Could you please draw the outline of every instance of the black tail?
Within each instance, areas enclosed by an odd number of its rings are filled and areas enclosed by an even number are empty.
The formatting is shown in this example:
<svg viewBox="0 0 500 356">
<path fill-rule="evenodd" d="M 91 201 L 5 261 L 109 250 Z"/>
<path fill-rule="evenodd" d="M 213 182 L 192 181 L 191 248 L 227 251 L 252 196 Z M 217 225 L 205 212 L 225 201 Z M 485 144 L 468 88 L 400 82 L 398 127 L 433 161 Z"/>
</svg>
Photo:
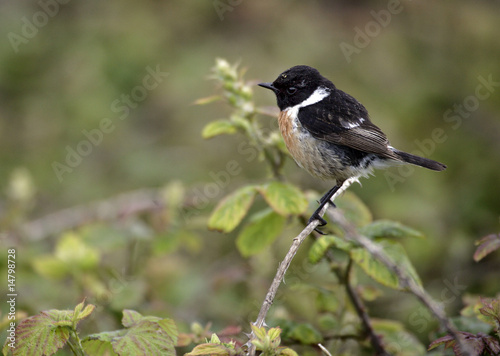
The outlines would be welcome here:
<svg viewBox="0 0 500 356">
<path fill-rule="evenodd" d="M 439 162 L 429 159 L 421 157 L 404 152 L 395 149 L 395 153 L 399 156 L 402 161 L 412 164 L 416 165 L 436 171 L 441 171 L 446 170 L 447 166 Z"/>
</svg>

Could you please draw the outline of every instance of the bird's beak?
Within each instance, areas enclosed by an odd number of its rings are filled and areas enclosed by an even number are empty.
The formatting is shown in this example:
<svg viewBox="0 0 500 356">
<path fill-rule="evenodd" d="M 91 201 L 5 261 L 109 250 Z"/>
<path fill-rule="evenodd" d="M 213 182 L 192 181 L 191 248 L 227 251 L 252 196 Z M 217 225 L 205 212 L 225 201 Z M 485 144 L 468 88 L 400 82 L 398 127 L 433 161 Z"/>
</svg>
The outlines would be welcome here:
<svg viewBox="0 0 500 356">
<path fill-rule="evenodd" d="M 258 85 L 265 88 L 269 89 L 275 92 L 276 94 L 278 91 L 278 89 L 271 84 L 273 83 L 259 83 Z"/>
</svg>

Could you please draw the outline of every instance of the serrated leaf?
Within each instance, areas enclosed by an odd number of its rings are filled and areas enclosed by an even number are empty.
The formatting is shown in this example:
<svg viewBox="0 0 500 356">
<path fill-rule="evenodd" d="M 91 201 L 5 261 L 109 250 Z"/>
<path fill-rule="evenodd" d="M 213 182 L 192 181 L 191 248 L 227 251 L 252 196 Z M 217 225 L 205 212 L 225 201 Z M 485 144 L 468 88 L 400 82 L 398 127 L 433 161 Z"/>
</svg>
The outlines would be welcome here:
<svg viewBox="0 0 500 356">
<path fill-rule="evenodd" d="M 320 332 L 315 329 L 312 325 L 305 323 L 297 325 L 290 333 L 288 336 L 306 345 L 315 344 L 319 343 L 323 341 L 323 339 Z"/>
<path fill-rule="evenodd" d="M 476 243 L 478 246 L 473 256 L 474 261 L 478 262 L 479 261 L 492 252 L 500 248 L 500 234 L 496 235 L 494 233 L 483 238 Z"/>
<path fill-rule="evenodd" d="M 13 356 L 30 354 L 34 356 L 43 355 L 51 355 L 64 346 L 69 338 L 69 328 L 65 326 L 57 326 L 57 323 L 64 320 L 71 320 L 69 311 L 64 311 L 53 310 L 41 312 L 40 314 L 28 318 L 19 323 L 16 329 L 16 346 L 13 350 Z"/>
<path fill-rule="evenodd" d="M 242 256 L 247 257 L 259 253 L 271 244 L 282 231 L 284 227 L 285 217 L 281 216 L 270 209 L 266 209 L 253 215 L 250 221 L 242 230 L 236 240 L 236 245 Z"/>
<path fill-rule="evenodd" d="M 217 230 L 228 233 L 238 226 L 247 213 L 254 200 L 256 192 L 255 186 L 246 186 L 239 189 L 224 198 L 217 206 L 210 217 L 208 224 L 209 229 Z"/>
<path fill-rule="evenodd" d="M 226 134 L 233 134 L 237 132 L 238 126 L 234 123 L 230 121 L 226 120 L 217 120 L 211 122 L 205 126 L 202 132 L 202 138 L 208 139 L 219 135 Z"/>
<path fill-rule="evenodd" d="M 272 327 L 274 328 L 270 328 L 267 333 L 271 341 L 271 342 L 279 338 L 281 333 L 281 329 L 277 327 Z"/>
<path fill-rule="evenodd" d="M 174 345 L 177 344 L 178 338 L 178 329 L 173 319 L 167 318 L 165 318 L 158 321 L 158 324 L 166 333 L 173 341 Z"/>
<path fill-rule="evenodd" d="M 251 327 L 253 333 L 257 339 L 261 340 L 265 339 L 266 335 L 267 335 L 266 331 L 264 327 L 258 327 L 252 324 Z"/>
<path fill-rule="evenodd" d="M 95 305 L 89 304 L 84 308 L 84 306 L 85 300 L 84 300 L 76 306 L 73 312 L 72 323 L 76 326 L 77 323 L 87 317 L 94 311 L 95 307 Z"/>
<path fill-rule="evenodd" d="M 276 181 L 268 184 L 263 185 L 258 187 L 259 192 L 261 193 L 268 204 L 278 213 L 285 216 L 293 214 L 300 214 L 306 211 L 308 204 L 307 200 L 302 192 L 294 186 L 290 184 Z"/>
<path fill-rule="evenodd" d="M 383 264 L 372 256 L 368 251 L 360 247 L 359 248 L 355 248 L 350 251 L 350 256 L 364 271 L 368 275 L 376 281 L 388 287 L 400 290 L 403 288 L 401 285 L 397 275 Z M 391 241 L 385 240 L 378 243 L 383 249 L 388 258 L 394 262 L 402 271 L 418 285 L 422 286 L 421 281 L 418 275 L 410 261 L 404 249 L 399 243 Z"/>
<path fill-rule="evenodd" d="M 175 352 L 174 343 L 171 337 L 155 322 L 147 320 L 141 320 L 133 325 L 132 327 L 128 328 L 123 336 L 113 338 L 111 342 L 113 346 L 113 350 L 120 355 L 160 355 L 175 356 Z"/>
<path fill-rule="evenodd" d="M 373 239 L 378 238 L 403 238 L 407 237 L 418 238 L 424 238 L 424 235 L 420 232 L 412 228 L 406 226 L 398 222 L 389 220 L 378 220 L 360 228 L 360 232 L 364 235 Z"/>
<path fill-rule="evenodd" d="M 210 343 L 215 344 L 221 344 L 221 342 L 218 336 L 214 333 L 211 336 Z"/>
<path fill-rule="evenodd" d="M 485 298 L 481 298 L 481 302 L 483 306 L 483 307 L 479 309 L 479 311 L 483 316 L 487 317 L 487 320 L 491 322 L 490 323 L 498 328 L 500 327 L 500 299 L 494 300 L 489 300 Z"/>
<path fill-rule="evenodd" d="M 216 344 L 204 343 L 206 344 L 201 344 L 196 346 L 190 353 L 185 354 L 185 356 L 189 356 L 214 355 L 230 355 L 230 350 L 225 347 L 226 346 Z"/>
<path fill-rule="evenodd" d="M 334 235 L 324 235 L 315 240 L 315 241 L 309 250 L 308 258 L 311 263 L 318 263 L 324 256 L 329 249 L 333 247 L 340 249 L 344 251 L 349 251 L 353 246 L 352 244 Z"/>
<path fill-rule="evenodd" d="M 439 346 L 444 344 L 445 346 L 445 348 L 447 348 L 452 345 L 450 345 L 450 343 L 452 344 L 455 342 L 452 336 L 450 335 L 446 335 L 435 340 L 429 345 L 427 351 L 429 351 Z"/>
<path fill-rule="evenodd" d="M 136 311 L 127 309 L 124 309 L 123 312 L 122 320 L 121 321 L 123 326 L 127 327 L 131 327 L 135 323 L 139 322 L 140 321 L 144 318 L 141 314 Z"/>
<path fill-rule="evenodd" d="M 220 100 L 223 98 L 219 95 L 213 95 L 215 96 L 211 96 L 197 99 L 193 104 L 196 105 L 204 105 L 209 104 L 216 101 Z"/>
</svg>

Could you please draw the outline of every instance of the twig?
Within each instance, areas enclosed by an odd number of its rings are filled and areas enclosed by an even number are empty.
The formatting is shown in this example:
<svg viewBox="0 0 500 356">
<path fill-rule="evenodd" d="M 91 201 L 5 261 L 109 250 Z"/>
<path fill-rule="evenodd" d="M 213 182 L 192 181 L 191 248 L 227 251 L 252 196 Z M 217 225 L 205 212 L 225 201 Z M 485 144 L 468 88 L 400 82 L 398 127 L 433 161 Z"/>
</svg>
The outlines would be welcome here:
<svg viewBox="0 0 500 356">
<path fill-rule="evenodd" d="M 357 293 L 352 287 L 350 283 L 350 273 L 352 269 L 352 259 L 350 259 L 345 273 L 344 280 L 347 293 L 352 302 L 357 313 L 361 320 L 366 333 L 369 337 L 372 345 L 375 351 L 375 354 L 379 356 L 391 356 L 384 348 L 380 339 L 375 332 L 371 324 L 371 321 L 364 305 L 361 299 Z"/>
<path fill-rule="evenodd" d="M 330 352 L 320 343 L 318 345 L 319 347 L 323 352 L 324 353 L 328 356 L 332 356 Z"/>
<path fill-rule="evenodd" d="M 293 243 L 285 257 L 279 266 L 277 272 L 267 293 L 258 315 L 257 319 L 254 323 L 255 326 L 262 327 L 265 323 L 266 316 L 273 302 L 279 287 L 293 258 L 297 252 L 300 246 L 307 236 L 309 236 L 314 229 L 318 226 L 319 222 L 318 220 L 314 220 L 306 226 L 298 236 L 293 239 Z M 337 191 L 331 199 L 332 201 L 346 190 L 353 182 L 357 181 L 357 179 L 349 179 L 344 182 L 341 188 Z M 254 337 L 253 332 L 250 336 L 250 344 L 248 354 L 250 356 L 255 355 L 255 347 L 251 342 Z M 330 204 L 327 203 L 320 213 L 322 217 Z"/>
<path fill-rule="evenodd" d="M 113 221 L 128 216 L 150 211 L 156 211 L 164 208 L 164 204 L 158 189 L 143 189 L 122 194 L 115 197 L 79 206 L 64 209 L 25 223 L 18 227 L 13 233 L 21 235 L 31 241 L 37 241 L 49 236 L 58 234 L 63 231 L 75 228 L 90 222 L 99 221 Z"/>
<path fill-rule="evenodd" d="M 344 230 L 346 238 L 355 242 L 365 248 L 368 252 L 396 274 L 402 286 L 404 286 L 422 302 L 436 318 L 444 329 L 454 338 L 463 355 L 470 355 L 469 350 L 463 342 L 457 331 L 442 309 L 413 279 L 409 278 L 407 274 L 402 271 L 397 264 L 392 261 L 385 253 L 381 247 L 368 238 L 358 233 L 355 227 L 349 222 L 346 219 L 342 212 L 338 209 L 330 209 L 327 213 L 331 221 L 338 225 Z"/>
</svg>

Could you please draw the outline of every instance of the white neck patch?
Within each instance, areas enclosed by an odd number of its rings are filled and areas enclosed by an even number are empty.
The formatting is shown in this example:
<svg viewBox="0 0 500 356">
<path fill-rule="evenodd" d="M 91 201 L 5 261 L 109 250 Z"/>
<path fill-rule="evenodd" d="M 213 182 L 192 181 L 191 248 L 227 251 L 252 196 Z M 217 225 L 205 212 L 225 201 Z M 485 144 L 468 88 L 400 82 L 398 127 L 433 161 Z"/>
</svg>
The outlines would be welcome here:
<svg viewBox="0 0 500 356">
<path fill-rule="evenodd" d="M 325 87 L 318 87 L 307 99 L 300 103 L 294 106 L 286 108 L 285 111 L 288 111 L 295 118 L 298 113 L 298 111 L 300 108 L 312 105 L 321 101 L 325 98 L 330 95 L 330 89 L 329 89 Z"/>
</svg>

